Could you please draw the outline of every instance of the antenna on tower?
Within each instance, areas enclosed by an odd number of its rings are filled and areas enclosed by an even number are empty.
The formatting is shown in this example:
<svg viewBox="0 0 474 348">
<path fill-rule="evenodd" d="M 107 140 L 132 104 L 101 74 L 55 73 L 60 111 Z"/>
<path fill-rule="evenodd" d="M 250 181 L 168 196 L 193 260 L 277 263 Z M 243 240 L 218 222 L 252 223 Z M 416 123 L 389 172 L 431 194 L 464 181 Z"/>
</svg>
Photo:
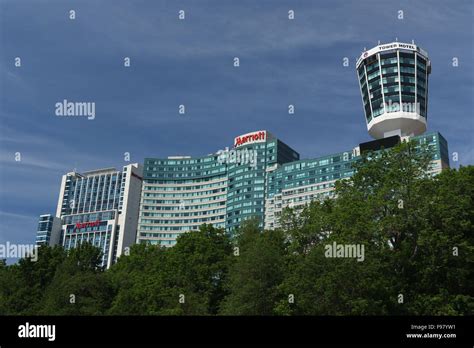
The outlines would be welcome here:
<svg viewBox="0 0 474 348">
<path fill-rule="evenodd" d="M 379 46 L 381 42 L 379 41 L 381 40 L 378 40 L 378 44 Z"/>
<path fill-rule="evenodd" d="M 397 43 L 398 41 L 398 37 L 397 36 L 395 40 L 396 40 Z"/>
<path fill-rule="evenodd" d="M 412 44 L 415 44 L 414 39 L 412 39 Z"/>
</svg>

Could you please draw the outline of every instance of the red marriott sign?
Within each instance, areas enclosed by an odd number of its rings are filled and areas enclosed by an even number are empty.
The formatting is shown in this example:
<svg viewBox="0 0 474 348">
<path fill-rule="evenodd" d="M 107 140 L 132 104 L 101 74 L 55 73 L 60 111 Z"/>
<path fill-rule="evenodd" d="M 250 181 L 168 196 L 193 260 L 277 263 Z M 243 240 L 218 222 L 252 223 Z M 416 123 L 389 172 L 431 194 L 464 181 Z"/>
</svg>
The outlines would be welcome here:
<svg viewBox="0 0 474 348">
<path fill-rule="evenodd" d="M 234 147 L 238 147 L 240 146 L 258 142 L 265 142 L 267 138 L 267 134 L 266 131 L 259 131 L 255 132 L 249 133 L 236 137 L 234 140 Z"/>
<path fill-rule="evenodd" d="M 80 223 L 76 223 L 75 227 L 76 229 L 80 229 L 84 228 L 91 227 L 99 226 L 100 222 L 100 220 L 96 220 L 96 221 Z"/>
</svg>

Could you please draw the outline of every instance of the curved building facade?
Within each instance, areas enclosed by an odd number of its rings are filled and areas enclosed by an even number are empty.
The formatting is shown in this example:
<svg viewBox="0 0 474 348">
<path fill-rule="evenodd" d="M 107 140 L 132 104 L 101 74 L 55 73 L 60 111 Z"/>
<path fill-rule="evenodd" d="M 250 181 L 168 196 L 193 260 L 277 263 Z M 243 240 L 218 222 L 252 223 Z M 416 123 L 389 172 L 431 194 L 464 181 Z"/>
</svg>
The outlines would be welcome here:
<svg viewBox="0 0 474 348">
<path fill-rule="evenodd" d="M 252 154 L 253 161 L 244 161 L 229 163 L 228 169 L 229 183 L 227 218 L 227 230 L 231 231 L 238 227 L 243 221 L 254 216 L 260 220 L 260 226 L 264 227 L 265 204 L 267 184 L 266 171 L 269 166 L 278 165 L 294 161 L 299 159 L 299 154 L 287 145 L 275 137 L 269 132 L 263 130 L 239 136 L 234 139 L 234 151 L 237 153 Z"/>
<path fill-rule="evenodd" d="M 280 227 L 280 218 L 284 207 L 301 208 L 314 200 L 320 200 L 334 196 L 335 181 L 350 178 L 354 173 L 353 163 L 359 159 L 363 150 L 374 146 L 378 149 L 399 143 L 403 138 L 395 136 L 386 139 L 397 140 L 392 144 L 379 144 L 380 139 L 361 144 L 348 151 L 311 159 L 300 160 L 298 153 L 267 131 L 261 130 L 235 137 L 233 149 L 226 148 L 204 157 L 175 156 L 164 159 L 156 158 L 146 158 L 144 162 L 143 179 L 137 234 L 137 243 L 147 243 L 170 247 L 176 244 L 177 239 L 181 234 L 191 231 L 197 231 L 202 224 L 210 224 L 217 228 L 221 228 L 231 235 L 247 219 L 256 218 L 264 229 L 274 229 Z M 421 144 L 428 144 L 433 150 L 433 167 L 431 172 L 435 174 L 449 166 L 446 140 L 438 133 L 429 133 L 412 138 Z"/>
<path fill-rule="evenodd" d="M 356 65 L 367 125 L 369 134 L 376 139 L 395 135 L 404 136 L 414 136 L 419 135 L 426 131 L 428 100 L 428 76 L 431 71 L 431 64 L 427 52 L 414 44 L 395 42 L 387 44 L 382 44 L 362 53 Z"/>
<path fill-rule="evenodd" d="M 247 218 L 257 218 L 263 228 L 265 219 L 266 177 L 266 170 L 269 165 L 282 164 L 300 159 L 299 154 L 267 131 L 262 130 L 241 135 L 234 139 L 233 149 L 226 148 L 204 157 L 194 158 L 187 156 L 176 156 L 165 159 L 153 158 L 146 158 L 144 162 L 144 171 L 137 237 L 137 243 L 157 244 L 168 247 L 174 245 L 178 236 L 183 233 L 198 230 L 202 224 L 210 224 L 231 233 Z"/>
<path fill-rule="evenodd" d="M 287 206 L 298 211 L 312 201 L 334 197 L 335 181 L 349 179 L 355 172 L 353 165 L 366 151 L 380 151 L 395 146 L 403 141 L 412 140 L 416 142 L 418 151 L 427 147 L 432 150 L 432 162 L 428 174 L 435 175 L 449 166 L 448 143 L 437 131 L 425 134 L 428 104 L 428 76 L 431 71 L 431 65 L 426 52 L 416 45 L 396 42 L 377 46 L 362 53 L 356 64 L 368 131 L 376 140 L 364 142 L 346 151 L 301 161 L 298 153 L 266 130 L 258 130 L 235 137 L 233 146 L 202 157 L 176 156 L 165 158 L 145 158 L 143 166 L 137 164 L 125 166 L 122 172 L 110 168 L 81 173 L 72 172 L 63 176 L 56 215 L 47 214 L 40 216 L 37 234 L 37 244 L 62 244 L 67 250 L 87 241 L 101 248 L 104 255 L 103 264 L 109 266 L 133 243 L 146 243 L 172 247 L 182 233 L 199 230 L 200 225 L 210 224 L 231 234 L 247 219 L 256 218 L 262 227 L 269 230 L 281 227 L 282 212 Z"/>
<path fill-rule="evenodd" d="M 225 222 L 227 186 L 227 169 L 225 163 L 220 163 L 216 154 L 203 157 L 191 158 L 186 156 L 176 157 L 170 157 L 166 159 L 146 158 L 144 162 L 144 173 L 137 238 L 139 242 L 147 242 L 151 244 L 159 244 L 165 246 L 173 246 L 181 233 L 189 231 L 198 230 L 201 224 L 211 224 L 218 228 L 225 228 Z"/>
</svg>

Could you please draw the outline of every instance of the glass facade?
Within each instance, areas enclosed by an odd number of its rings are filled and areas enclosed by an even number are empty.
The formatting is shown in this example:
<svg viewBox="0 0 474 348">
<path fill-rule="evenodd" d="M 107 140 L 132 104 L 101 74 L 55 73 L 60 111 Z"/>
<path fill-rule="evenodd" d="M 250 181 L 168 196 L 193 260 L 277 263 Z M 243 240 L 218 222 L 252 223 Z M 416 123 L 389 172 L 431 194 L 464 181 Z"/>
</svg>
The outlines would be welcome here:
<svg viewBox="0 0 474 348">
<path fill-rule="evenodd" d="M 261 227 L 268 229 L 278 228 L 282 210 L 286 207 L 302 207 L 312 201 L 334 196 L 335 181 L 349 178 L 354 174 L 353 163 L 359 159 L 361 149 L 383 148 L 380 144 L 392 146 L 401 139 L 415 139 L 420 145 L 427 144 L 433 151 L 431 174 L 435 174 L 449 166 L 447 141 L 437 132 L 425 134 L 428 103 L 428 76 L 431 72 L 431 64 L 425 51 L 413 44 L 395 42 L 374 47 L 363 53 L 357 62 L 356 67 L 369 135 L 379 140 L 364 143 L 348 151 L 312 159 L 300 160 L 299 153 L 266 131 L 258 131 L 235 137 L 234 148 L 197 158 L 182 156 L 164 158 L 144 158 L 143 177 L 129 171 L 133 168 L 127 165 L 122 172 L 111 169 L 104 169 L 82 174 L 70 173 L 63 177 L 62 192 L 56 215 L 62 218 L 60 241 L 68 249 L 83 241 L 88 241 L 104 250 L 104 264 L 110 265 L 123 246 L 135 243 L 147 243 L 170 247 L 182 233 L 198 230 L 202 224 L 210 224 L 231 234 L 248 218 L 258 218 Z M 51 216 L 42 216 L 38 228 L 37 243 L 46 243 L 51 233 Z M 126 203 L 130 196 L 125 189 L 131 175 L 140 179 L 133 186 L 133 203 Z M 124 216 L 122 208 L 126 205 L 129 218 Z"/>
<path fill-rule="evenodd" d="M 299 159 L 299 154 L 267 132 L 262 131 L 253 133 L 262 136 L 261 140 L 246 142 L 229 151 L 221 152 L 201 158 L 175 157 L 166 159 L 146 158 L 144 166 L 144 181 L 140 209 L 137 242 L 157 244 L 167 246 L 174 245 L 178 236 L 184 232 L 198 230 L 200 225 L 207 223 L 231 233 L 241 222 L 250 217 L 257 217 L 261 222 L 262 228 L 264 221 L 266 182 L 265 169 L 270 165 Z"/>
<path fill-rule="evenodd" d="M 352 151 L 335 154 L 314 159 L 302 160 L 291 162 L 267 171 L 267 180 L 268 184 L 267 191 L 265 217 L 265 229 L 273 229 L 280 226 L 279 221 L 282 211 L 286 207 L 294 208 L 305 205 L 314 200 L 321 200 L 327 197 L 332 197 L 335 183 L 337 180 L 347 178 L 353 175 L 352 162 L 357 158 Z"/>
<path fill-rule="evenodd" d="M 114 170 L 100 170 L 83 174 L 69 173 L 63 177 L 62 195 L 57 208 L 62 214 L 59 223 L 58 243 L 68 249 L 73 248 L 86 241 L 100 248 L 103 252 L 103 266 L 110 266 L 123 248 L 120 239 L 126 234 L 131 240 L 127 245 L 135 243 L 147 243 L 170 247 L 176 244 L 177 238 L 184 233 L 198 230 L 202 224 L 210 224 L 231 234 L 246 219 L 257 218 L 264 229 L 277 229 L 282 211 L 285 207 L 297 208 L 303 207 L 311 201 L 334 197 L 335 181 L 349 178 L 354 174 L 353 163 L 359 159 L 361 145 L 347 151 L 312 159 L 300 160 L 297 152 L 267 132 L 262 139 L 251 141 L 247 139 L 231 150 L 197 158 L 183 157 L 145 158 L 141 182 L 136 188 L 136 205 L 128 205 L 129 213 L 135 212 L 136 218 L 125 227 L 126 218 L 121 207 L 127 205 L 126 180 L 135 174 L 127 172 L 128 165 L 122 172 Z M 432 173 L 436 174 L 449 165 L 447 142 L 438 132 L 411 137 L 421 145 L 426 144 L 433 150 Z M 51 215 L 42 215 L 38 225 L 37 244 L 48 243 L 54 229 L 55 218 Z"/>
<path fill-rule="evenodd" d="M 49 245 L 51 240 L 51 236 L 53 229 L 55 221 L 55 217 L 53 215 L 49 214 L 44 214 L 46 215 L 41 215 L 39 218 L 36 236 L 36 244 L 39 245 Z"/>
<path fill-rule="evenodd" d="M 66 225 L 63 231 L 63 245 L 67 250 L 76 247 L 83 242 L 87 242 L 97 247 L 102 250 L 103 254 L 102 265 L 107 265 L 111 243 L 110 244 L 113 232 L 114 224 L 110 224 L 106 221 L 100 221 L 97 225 L 80 227 L 76 224 L 70 224 Z"/>
<path fill-rule="evenodd" d="M 199 158 L 170 158 L 166 159 L 146 158 L 144 164 L 144 173 L 137 238 L 138 242 L 170 246 L 174 245 L 179 234 L 188 231 L 197 230 L 201 224 L 211 224 L 219 228 L 225 228 L 225 220 L 227 185 L 227 171 L 226 164 L 219 162 L 217 154 Z"/>
<path fill-rule="evenodd" d="M 102 172 L 100 171 L 82 174 L 74 173 L 69 173 L 66 178 L 66 182 L 61 211 L 61 216 L 75 214 L 108 210 L 118 209 L 121 197 L 123 200 L 123 194 L 121 195 L 122 172 L 114 170 L 105 170 Z"/>
<path fill-rule="evenodd" d="M 49 214 L 41 215 L 38 226 L 37 239 L 37 244 L 61 245 L 67 250 L 74 248 L 86 241 L 102 250 L 102 267 L 110 267 L 125 250 L 136 242 L 136 237 L 139 207 L 142 185 L 143 167 L 137 163 L 125 165 L 121 171 L 114 168 L 105 168 L 82 173 L 70 172 L 62 176 L 60 193 L 55 216 Z"/>
<path fill-rule="evenodd" d="M 272 229 L 280 227 L 279 221 L 282 211 L 285 207 L 297 208 L 305 205 L 314 200 L 321 200 L 334 197 L 334 187 L 337 180 L 350 178 L 354 174 L 353 163 L 360 158 L 359 151 L 353 150 L 313 159 L 303 160 L 287 163 L 281 166 L 273 168 L 267 171 L 267 191 L 265 207 L 265 229 Z M 446 140 L 438 132 L 434 132 L 411 138 L 419 144 L 426 144 L 433 152 L 431 173 L 436 174 L 445 168 L 449 167 L 448 149 Z"/>
<path fill-rule="evenodd" d="M 449 168 L 450 163 L 449 161 L 448 144 L 446 140 L 440 133 L 436 132 L 430 132 L 413 138 L 414 141 L 421 145 L 416 148 L 420 149 L 422 145 L 427 145 L 429 149 L 433 152 L 432 165 L 431 173 L 435 174 L 439 173 L 442 169 Z"/>
<path fill-rule="evenodd" d="M 69 173 L 64 176 L 64 187 L 59 214 L 61 217 L 62 225 L 59 242 L 64 248 L 69 249 L 77 247 L 81 242 L 88 242 L 102 250 L 102 265 L 108 267 L 117 260 L 118 247 L 121 232 L 119 217 L 123 212 L 125 192 L 129 192 L 126 186 L 127 176 L 132 175 L 133 165 L 123 167 L 123 171 L 119 171 L 114 168 L 108 168 L 91 171 L 80 174 L 75 172 Z M 135 239 L 136 230 L 128 232 L 132 234 Z M 138 196 L 136 209 L 138 214 Z"/>
<path fill-rule="evenodd" d="M 227 217 L 226 226 L 227 230 L 231 232 L 245 220 L 249 218 L 258 218 L 262 228 L 264 225 L 265 203 L 267 183 L 266 171 L 269 166 L 278 165 L 297 160 L 299 159 L 299 154 L 284 143 L 277 139 L 267 132 L 268 135 L 265 142 L 255 143 L 238 147 L 239 151 L 256 151 L 257 164 L 253 166 L 237 164 L 232 164 L 228 166 L 229 178 L 227 201 Z"/>
<path fill-rule="evenodd" d="M 427 81 L 430 70 L 428 59 L 414 52 L 407 52 L 395 51 L 393 52 L 380 53 L 367 58 L 358 68 L 359 80 L 367 123 L 373 119 L 385 113 L 398 112 L 396 111 L 416 112 L 426 118 L 427 116 Z"/>
<path fill-rule="evenodd" d="M 355 173 L 352 164 L 360 158 L 358 147 L 351 150 L 314 159 L 299 160 L 299 154 L 288 146 L 267 132 L 268 136 L 262 141 L 252 142 L 237 146 L 232 151 L 238 158 L 239 152 L 255 154 L 253 163 L 242 163 L 238 161 L 219 161 L 219 153 L 200 158 L 171 158 L 165 159 L 149 158 L 145 159 L 145 166 L 137 241 L 143 243 L 159 244 L 165 246 L 173 246 L 178 236 L 184 232 L 198 230 L 200 225 L 207 223 L 226 230 L 230 234 L 247 218 L 258 218 L 263 228 L 272 229 L 279 227 L 279 220 L 282 210 L 286 207 L 296 207 L 305 205 L 313 200 L 333 197 L 335 181 L 351 177 Z M 433 172 L 438 172 L 449 165 L 446 140 L 438 133 L 430 133 L 412 138 L 421 143 L 426 143 L 434 149 L 433 164 Z"/>
</svg>

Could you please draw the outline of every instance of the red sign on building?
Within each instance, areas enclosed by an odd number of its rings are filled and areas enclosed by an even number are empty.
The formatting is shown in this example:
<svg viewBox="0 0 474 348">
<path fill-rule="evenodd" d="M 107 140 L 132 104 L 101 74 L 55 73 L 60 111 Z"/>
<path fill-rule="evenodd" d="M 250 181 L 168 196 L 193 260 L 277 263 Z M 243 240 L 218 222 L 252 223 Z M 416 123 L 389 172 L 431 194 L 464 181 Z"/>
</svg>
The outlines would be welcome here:
<svg viewBox="0 0 474 348">
<path fill-rule="evenodd" d="M 75 227 L 76 229 L 80 229 L 84 228 L 91 227 L 99 226 L 100 222 L 100 220 L 98 220 L 90 222 L 76 223 Z"/>
<path fill-rule="evenodd" d="M 266 131 L 256 131 L 258 132 L 249 133 L 239 136 L 234 139 L 234 147 L 236 147 L 257 142 L 265 142 L 267 137 L 266 136 Z"/>
</svg>

